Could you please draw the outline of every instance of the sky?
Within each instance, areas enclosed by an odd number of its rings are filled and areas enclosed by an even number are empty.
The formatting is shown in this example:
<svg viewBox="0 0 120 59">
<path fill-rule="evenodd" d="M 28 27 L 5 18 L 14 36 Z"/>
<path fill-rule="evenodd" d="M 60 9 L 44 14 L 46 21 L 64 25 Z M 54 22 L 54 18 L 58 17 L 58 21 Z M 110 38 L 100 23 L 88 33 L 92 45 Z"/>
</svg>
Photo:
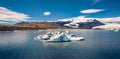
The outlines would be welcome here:
<svg viewBox="0 0 120 59">
<path fill-rule="evenodd" d="M 12 22 L 29 20 L 37 20 L 48 21 L 60 19 L 65 19 L 75 17 L 81 16 L 85 16 L 87 18 L 117 18 L 115 17 L 119 18 L 120 16 L 120 0 L 0 0 L 0 23 L 10 22 L 9 21 L 12 23 Z"/>
</svg>

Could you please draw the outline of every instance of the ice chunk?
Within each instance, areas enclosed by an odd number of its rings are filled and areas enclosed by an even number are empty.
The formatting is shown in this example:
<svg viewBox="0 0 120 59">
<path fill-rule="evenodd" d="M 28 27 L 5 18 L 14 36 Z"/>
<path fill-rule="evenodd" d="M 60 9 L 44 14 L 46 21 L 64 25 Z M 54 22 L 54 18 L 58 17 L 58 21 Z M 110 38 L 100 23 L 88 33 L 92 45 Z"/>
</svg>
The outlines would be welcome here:
<svg viewBox="0 0 120 59">
<path fill-rule="evenodd" d="M 77 37 L 73 34 L 69 34 L 69 31 L 64 31 L 66 32 L 60 31 L 57 31 L 53 32 L 49 32 L 46 34 L 37 36 L 35 39 L 47 42 L 63 42 L 76 41 L 80 41 L 84 39 L 83 37 Z"/>
</svg>

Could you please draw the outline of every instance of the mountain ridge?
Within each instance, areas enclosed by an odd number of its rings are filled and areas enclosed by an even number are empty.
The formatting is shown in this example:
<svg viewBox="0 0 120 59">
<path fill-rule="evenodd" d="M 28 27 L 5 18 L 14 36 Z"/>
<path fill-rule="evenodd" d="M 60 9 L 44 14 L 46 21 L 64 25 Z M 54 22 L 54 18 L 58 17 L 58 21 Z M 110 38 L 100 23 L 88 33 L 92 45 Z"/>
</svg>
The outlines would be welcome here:
<svg viewBox="0 0 120 59">
<path fill-rule="evenodd" d="M 77 21 L 77 23 L 75 19 L 71 19 L 67 21 L 50 21 L 52 22 L 44 21 L 42 22 L 38 21 L 40 22 L 35 21 L 37 22 L 33 21 L 35 22 L 30 22 L 26 21 L 17 23 L 16 24 L 8 25 L 0 25 L 0 31 L 4 31 L 15 30 L 32 30 L 47 29 L 92 29 L 92 27 L 97 26 L 104 25 L 104 24 L 95 19 L 88 19 L 84 21 L 80 22 L 82 21 Z M 69 26 L 66 26 L 67 25 Z"/>
</svg>

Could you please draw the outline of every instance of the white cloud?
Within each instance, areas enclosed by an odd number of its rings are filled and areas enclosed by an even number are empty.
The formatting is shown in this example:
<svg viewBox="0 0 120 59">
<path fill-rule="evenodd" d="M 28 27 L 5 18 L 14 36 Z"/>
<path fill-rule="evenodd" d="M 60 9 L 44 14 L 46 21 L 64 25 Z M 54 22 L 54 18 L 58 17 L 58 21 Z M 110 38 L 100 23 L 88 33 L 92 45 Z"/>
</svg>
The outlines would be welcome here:
<svg viewBox="0 0 120 59">
<path fill-rule="evenodd" d="M 0 7 L 0 20 L 4 20 L 17 21 L 25 20 L 31 17 L 29 17 L 29 16 L 23 13 L 16 12 L 8 9 L 4 7 Z"/>
<path fill-rule="evenodd" d="M 104 9 L 86 9 L 88 10 L 84 10 L 80 11 L 80 13 L 87 14 L 91 13 L 95 13 L 106 10 Z"/>
<path fill-rule="evenodd" d="M 94 5 L 100 2 L 102 0 L 93 0 L 93 3 L 92 4 Z"/>
<path fill-rule="evenodd" d="M 47 16 L 51 15 L 51 12 L 44 12 L 43 15 Z"/>
</svg>

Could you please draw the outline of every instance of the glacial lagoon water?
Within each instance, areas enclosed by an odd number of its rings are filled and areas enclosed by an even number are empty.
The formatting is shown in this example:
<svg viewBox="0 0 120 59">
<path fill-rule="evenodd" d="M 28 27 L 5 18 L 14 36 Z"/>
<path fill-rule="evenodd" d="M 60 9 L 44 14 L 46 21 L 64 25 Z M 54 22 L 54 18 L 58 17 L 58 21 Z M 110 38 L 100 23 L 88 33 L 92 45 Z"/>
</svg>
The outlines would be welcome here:
<svg viewBox="0 0 120 59">
<path fill-rule="evenodd" d="M 39 35 L 40 34 L 44 34 L 48 32 L 49 31 L 56 31 L 54 30 L 48 30 L 32 31 L 21 31 L 11 32 L 13 31 L 7 32 L 0 32 L 0 59 L 120 59 L 120 32 L 105 31 L 99 30 L 83 30 L 74 29 L 70 30 L 67 30 L 74 34 L 78 36 L 82 36 L 86 39 L 83 41 L 74 41 L 70 42 L 54 43 L 46 43 L 36 40 L 34 40 L 34 37 Z"/>
</svg>

